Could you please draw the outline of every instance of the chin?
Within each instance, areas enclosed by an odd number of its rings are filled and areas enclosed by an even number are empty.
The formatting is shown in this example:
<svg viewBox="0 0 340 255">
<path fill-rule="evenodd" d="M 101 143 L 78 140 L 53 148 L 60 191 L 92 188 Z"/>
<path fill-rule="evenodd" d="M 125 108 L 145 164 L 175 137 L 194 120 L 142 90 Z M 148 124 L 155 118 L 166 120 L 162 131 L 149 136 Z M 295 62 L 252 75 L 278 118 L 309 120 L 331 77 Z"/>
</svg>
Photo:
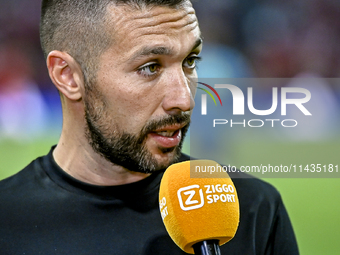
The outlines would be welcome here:
<svg viewBox="0 0 340 255">
<path fill-rule="evenodd" d="M 160 148 L 158 149 L 158 153 L 154 154 L 154 157 L 158 163 L 159 166 L 162 166 L 162 168 L 166 168 L 170 166 L 172 164 L 177 162 L 180 156 L 180 152 L 181 150 L 177 145 L 176 147 L 168 148 Z"/>
</svg>

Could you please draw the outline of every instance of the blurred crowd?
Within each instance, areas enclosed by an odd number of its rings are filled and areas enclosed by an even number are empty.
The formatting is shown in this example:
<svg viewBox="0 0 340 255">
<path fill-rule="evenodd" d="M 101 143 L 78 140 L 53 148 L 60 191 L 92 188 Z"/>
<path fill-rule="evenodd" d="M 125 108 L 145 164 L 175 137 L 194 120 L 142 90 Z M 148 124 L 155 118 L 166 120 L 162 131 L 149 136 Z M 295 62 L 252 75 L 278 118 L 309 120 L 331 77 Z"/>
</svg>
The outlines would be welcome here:
<svg viewBox="0 0 340 255">
<path fill-rule="evenodd" d="M 196 2 L 198 16 L 200 17 L 200 24 L 206 42 L 222 45 L 237 51 L 245 57 L 251 67 L 252 75 L 259 77 L 292 77 L 305 72 L 313 73 L 325 77 L 340 77 L 340 49 L 338 45 L 340 33 L 340 1 L 336 0 L 288 0 L 284 1 L 276 0 L 206 0 Z"/>
<path fill-rule="evenodd" d="M 198 73 L 201 77 L 242 78 L 296 78 L 300 77 L 331 78 L 340 78 L 340 24 L 340 0 L 193 0 L 204 39 L 203 60 L 199 65 Z M 40 0 L 0 0 L 0 140 L 6 138 L 27 140 L 61 131 L 61 111 L 58 93 L 49 80 L 39 40 L 39 32 Z M 310 88 L 312 94 L 320 97 L 315 103 L 315 111 L 328 112 L 327 108 L 332 109 L 332 116 L 338 115 L 340 98 L 340 85 L 337 79 L 315 79 L 316 82 L 303 84 L 300 79 L 279 85 Z M 266 86 L 260 84 L 263 94 L 268 93 Z"/>
</svg>

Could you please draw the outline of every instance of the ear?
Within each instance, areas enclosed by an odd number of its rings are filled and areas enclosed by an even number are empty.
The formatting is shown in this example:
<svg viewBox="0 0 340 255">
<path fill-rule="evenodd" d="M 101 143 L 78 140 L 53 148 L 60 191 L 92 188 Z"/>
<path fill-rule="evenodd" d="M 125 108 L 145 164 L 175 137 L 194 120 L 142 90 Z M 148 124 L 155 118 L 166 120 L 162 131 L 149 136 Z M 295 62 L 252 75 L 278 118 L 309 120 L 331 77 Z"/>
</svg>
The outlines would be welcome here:
<svg viewBox="0 0 340 255">
<path fill-rule="evenodd" d="M 49 75 L 51 79 L 59 91 L 66 97 L 71 100 L 79 101 L 82 97 L 83 78 L 81 69 L 79 65 L 74 58 L 69 55 L 68 53 L 54 50 L 50 52 L 47 57 L 47 64 Z"/>
</svg>

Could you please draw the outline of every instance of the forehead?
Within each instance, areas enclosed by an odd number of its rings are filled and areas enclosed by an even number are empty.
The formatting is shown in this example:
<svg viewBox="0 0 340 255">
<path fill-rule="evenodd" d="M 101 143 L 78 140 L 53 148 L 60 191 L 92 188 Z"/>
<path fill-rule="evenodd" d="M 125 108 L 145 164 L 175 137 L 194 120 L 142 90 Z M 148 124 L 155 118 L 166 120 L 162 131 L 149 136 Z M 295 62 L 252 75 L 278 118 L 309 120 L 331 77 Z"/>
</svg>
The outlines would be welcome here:
<svg viewBox="0 0 340 255">
<path fill-rule="evenodd" d="M 189 43 L 194 43 L 200 37 L 200 33 L 195 12 L 190 2 L 186 2 L 186 3 L 176 8 L 172 8 L 163 6 L 157 6 L 137 8 L 132 6 L 122 5 L 109 5 L 107 14 L 109 21 L 108 31 L 112 37 L 113 44 L 117 45 L 121 48 L 133 47 L 143 42 L 157 43 L 166 42 L 168 40 L 181 38 L 194 41 Z"/>
</svg>

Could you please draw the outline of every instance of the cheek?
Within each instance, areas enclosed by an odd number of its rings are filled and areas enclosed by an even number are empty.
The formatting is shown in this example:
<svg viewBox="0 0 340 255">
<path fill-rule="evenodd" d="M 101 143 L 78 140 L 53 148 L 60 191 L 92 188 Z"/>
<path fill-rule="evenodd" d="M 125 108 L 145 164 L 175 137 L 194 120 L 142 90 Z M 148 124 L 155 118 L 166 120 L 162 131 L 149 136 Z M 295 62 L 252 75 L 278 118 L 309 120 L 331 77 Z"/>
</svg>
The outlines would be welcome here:
<svg viewBox="0 0 340 255">
<path fill-rule="evenodd" d="M 135 88 L 138 86 L 117 86 L 115 90 L 110 92 L 106 92 L 107 102 L 109 102 L 108 106 L 109 106 L 117 124 L 124 130 L 128 132 L 135 133 L 141 130 L 145 125 L 145 124 L 156 116 L 161 105 L 162 100 L 159 92 L 152 89 L 147 89 Z"/>
</svg>

